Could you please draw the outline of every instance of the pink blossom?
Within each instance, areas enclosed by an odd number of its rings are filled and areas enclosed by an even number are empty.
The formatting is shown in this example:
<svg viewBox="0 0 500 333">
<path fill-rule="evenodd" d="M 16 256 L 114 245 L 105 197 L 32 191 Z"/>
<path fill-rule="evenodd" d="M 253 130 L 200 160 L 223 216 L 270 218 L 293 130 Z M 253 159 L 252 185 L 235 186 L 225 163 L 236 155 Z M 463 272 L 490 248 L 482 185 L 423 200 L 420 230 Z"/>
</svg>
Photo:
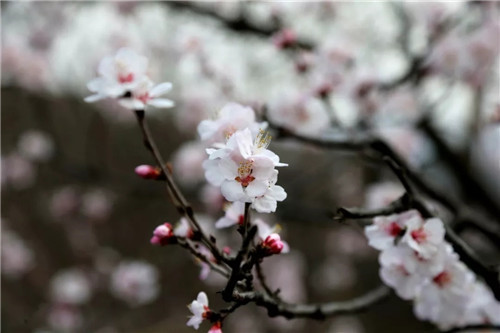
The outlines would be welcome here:
<svg viewBox="0 0 500 333">
<path fill-rule="evenodd" d="M 159 245 L 163 246 L 169 244 L 175 236 L 174 235 L 172 227 L 170 223 L 165 223 L 156 227 L 153 233 L 153 236 L 150 241 L 152 245 Z"/>
<path fill-rule="evenodd" d="M 135 168 L 135 173 L 142 178 L 147 179 L 156 179 L 161 175 L 161 171 L 159 168 L 151 166 L 152 165 L 140 165 Z"/>
</svg>

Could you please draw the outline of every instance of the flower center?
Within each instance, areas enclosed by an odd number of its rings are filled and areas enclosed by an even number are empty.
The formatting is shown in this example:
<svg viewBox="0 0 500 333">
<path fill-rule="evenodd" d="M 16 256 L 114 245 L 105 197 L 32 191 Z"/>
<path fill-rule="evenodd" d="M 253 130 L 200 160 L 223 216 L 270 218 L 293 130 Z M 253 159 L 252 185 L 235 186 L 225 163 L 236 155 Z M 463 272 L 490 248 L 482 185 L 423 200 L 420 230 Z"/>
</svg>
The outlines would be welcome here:
<svg viewBox="0 0 500 333">
<path fill-rule="evenodd" d="M 411 232 L 411 236 L 417 243 L 421 243 L 427 240 L 427 235 L 423 228 L 421 228 Z"/>
<path fill-rule="evenodd" d="M 253 163 L 252 161 L 248 161 L 244 162 L 240 162 L 238 169 L 238 176 L 234 179 L 237 181 L 243 186 L 245 187 L 249 185 L 255 178 L 256 177 L 251 176 Z"/>
<path fill-rule="evenodd" d="M 134 80 L 134 76 L 133 73 L 128 73 L 130 74 L 119 74 L 118 79 L 120 83 L 129 83 L 133 81 Z"/>
<path fill-rule="evenodd" d="M 255 140 L 254 144 L 258 150 L 265 149 L 268 147 L 272 139 L 272 136 L 267 132 L 261 129 L 260 129 L 258 134 Z"/>
<path fill-rule="evenodd" d="M 402 231 L 402 228 L 395 222 L 393 222 L 388 226 L 387 231 L 391 236 L 396 237 L 400 235 Z"/>
<path fill-rule="evenodd" d="M 447 284 L 451 282 L 452 278 L 451 274 L 449 272 L 445 271 L 442 272 L 433 278 L 433 282 L 437 284 L 438 286 L 443 287 Z"/>
<path fill-rule="evenodd" d="M 144 103 L 148 103 L 147 102 L 150 98 L 149 94 L 147 92 L 143 94 L 136 97 L 139 100 Z"/>
</svg>

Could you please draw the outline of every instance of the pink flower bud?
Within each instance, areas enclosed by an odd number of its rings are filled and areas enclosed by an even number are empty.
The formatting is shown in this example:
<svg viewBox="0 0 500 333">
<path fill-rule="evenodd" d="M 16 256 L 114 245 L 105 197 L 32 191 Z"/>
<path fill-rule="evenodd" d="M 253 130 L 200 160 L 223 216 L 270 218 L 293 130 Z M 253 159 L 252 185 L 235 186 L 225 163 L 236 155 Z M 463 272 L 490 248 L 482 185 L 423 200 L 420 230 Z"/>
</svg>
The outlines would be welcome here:
<svg viewBox="0 0 500 333">
<path fill-rule="evenodd" d="M 171 224 L 167 223 L 162 224 L 156 227 L 153 233 L 153 237 L 151 238 L 150 243 L 154 245 L 159 245 L 161 246 L 166 245 L 170 242 L 173 237 L 175 237 L 173 231 Z"/>
<path fill-rule="evenodd" d="M 284 247 L 284 243 L 282 242 L 280 237 L 278 233 L 274 233 L 266 237 L 262 244 L 263 248 L 266 249 L 267 254 L 270 255 L 277 254 L 281 253 Z"/>
<path fill-rule="evenodd" d="M 231 248 L 227 246 L 225 246 L 222 250 L 222 252 L 228 255 L 230 255 L 231 251 Z"/>
<path fill-rule="evenodd" d="M 297 37 L 294 31 L 290 29 L 283 29 L 275 34 L 272 39 L 275 46 L 278 48 L 282 49 L 287 48 L 292 46 L 296 43 L 297 39 Z"/>
<path fill-rule="evenodd" d="M 208 332 L 209 333 L 222 333 L 221 327 L 221 323 L 219 321 L 217 322 L 212 326 Z"/>
<path fill-rule="evenodd" d="M 141 178 L 148 179 L 157 179 L 160 175 L 161 174 L 161 170 L 157 168 L 150 165 L 140 165 L 135 168 L 135 173 L 141 177 Z"/>
</svg>

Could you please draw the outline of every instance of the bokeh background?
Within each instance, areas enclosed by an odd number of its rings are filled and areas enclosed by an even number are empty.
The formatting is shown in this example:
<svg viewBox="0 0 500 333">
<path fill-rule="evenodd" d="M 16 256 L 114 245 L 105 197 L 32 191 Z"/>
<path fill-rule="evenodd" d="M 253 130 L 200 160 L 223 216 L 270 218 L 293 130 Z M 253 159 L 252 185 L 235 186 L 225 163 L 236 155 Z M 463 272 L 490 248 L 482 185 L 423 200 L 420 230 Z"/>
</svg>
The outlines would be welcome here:
<svg viewBox="0 0 500 333">
<path fill-rule="evenodd" d="M 6 2 L 1 2 L 2 54 L 1 154 L 2 158 L 2 331 L 7 332 L 193 332 L 185 324 L 189 312 L 186 306 L 203 289 L 216 308 L 224 306 L 217 293 L 225 284 L 212 272 L 206 280 L 199 280 L 200 265 L 176 246 L 154 247 L 148 243 L 155 226 L 167 221 L 174 223 L 179 219 L 160 183 L 142 180 L 133 173 L 136 165 L 153 162 L 144 147 L 132 113 L 110 100 L 86 105 L 87 83 L 94 76 L 99 59 L 127 46 L 150 58 L 150 74 L 157 82 L 170 81 L 175 87 L 168 97 L 177 102 L 174 109 L 148 111 L 152 131 L 164 156 L 172 163 L 174 174 L 205 226 L 223 245 L 238 246 L 238 236 L 233 230 L 215 231 L 213 222 L 223 215 L 221 194 L 204 183 L 201 162 L 205 159 L 204 146 L 197 141 L 196 126 L 230 101 L 267 109 L 270 120 L 305 135 L 333 138 L 368 134 L 383 137 L 427 180 L 442 192 L 498 220 L 500 189 L 499 19 L 497 3 L 465 2 L 448 3 L 234 2 Z M 267 260 L 264 268 L 271 285 L 282 290 L 282 296 L 290 302 L 317 302 L 349 299 L 379 286 L 377 252 L 368 247 L 359 224 L 334 222 L 330 215 L 341 206 L 382 207 L 398 197 L 404 191 L 385 167 L 351 152 L 326 151 L 289 140 L 274 140 L 270 148 L 291 166 L 280 171 L 280 182 L 289 196 L 267 220 L 279 223 L 292 252 Z M 323 321 L 270 319 L 264 310 L 251 305 L 237 310 L 224 325 L 224 333 L 291 332 L 366 333 L 385 332 L 435 332 L 435 328 L 414 318 L 411 304 L 393 296 L 362 314 L 336 317 Z M 490 263 L 500 260 L 489 238 L 465 227 L 460 235 Z M 467 171 L 481 191 L 465 182 L 458 169 Z"/>
</svg>

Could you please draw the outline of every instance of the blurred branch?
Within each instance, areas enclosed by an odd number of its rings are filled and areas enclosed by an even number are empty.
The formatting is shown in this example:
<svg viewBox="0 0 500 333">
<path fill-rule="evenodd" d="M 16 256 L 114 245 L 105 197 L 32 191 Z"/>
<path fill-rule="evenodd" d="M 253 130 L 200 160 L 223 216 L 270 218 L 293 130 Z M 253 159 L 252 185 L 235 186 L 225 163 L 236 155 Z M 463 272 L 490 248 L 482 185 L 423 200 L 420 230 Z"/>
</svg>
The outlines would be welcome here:
<svg viewBox="0 0 500 333">
<path fill-rule="evenodd" d="M 238 16 L 234 18 L 227 17 L 217 12 L 217 10 L 199 6 L 192 2 L 184 1 L 169 1 L 164 3 L 170 7 L 176 9 L 182 9 L 187 10 L 193 13 L 213 18 L 214 19 L 222 24 L 231 31 L 252 34 L 259 37 L 269 38 L 284 28 L 279 23 L 275 22 L 273 24 L 264 26 L 256 24 L 246 17 L 243 12 L 240 12 Z M 308 50 L 314 49 L 315 45 L 311 42 L 299 39 L 294 43 L 300 48 Z"/>
<path fill-rule="evenodd" d="M 485 333 L 489 332 L 493 332 L 489 330 L 500 330 L 500 325 L 484 324 L 482 325 L 471 325 L 450 329 L 452 330 L 440 331 L 443 333 L 448 333 L 469 332 L 480 332 L 477 330 L 487 330 L 485 331 L 480 331 Z"/>
</svg>

